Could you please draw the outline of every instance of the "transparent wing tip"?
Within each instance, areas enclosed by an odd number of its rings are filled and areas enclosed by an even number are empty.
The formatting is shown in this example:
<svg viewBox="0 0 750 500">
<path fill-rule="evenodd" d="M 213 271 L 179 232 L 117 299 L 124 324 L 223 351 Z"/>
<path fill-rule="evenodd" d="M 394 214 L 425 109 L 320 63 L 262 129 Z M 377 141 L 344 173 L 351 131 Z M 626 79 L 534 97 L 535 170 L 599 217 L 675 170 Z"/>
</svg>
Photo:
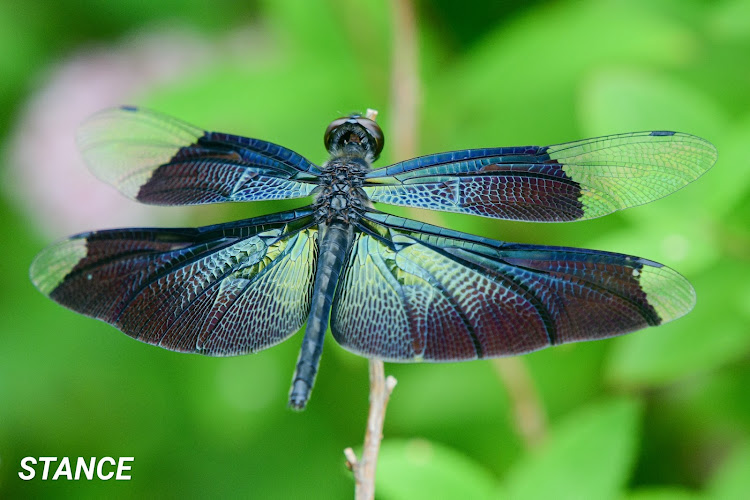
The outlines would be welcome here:
<svg viewBox="0 0 750 500">
<path fill-rule="evenodd" d="M 57 288 L 71 271 L 87 254 L 86 238 L 71 238 L 51 245 L 41 251 L 35 258 L 30 267 L 30 278 L 32 282 L 41 293 L 48 296 Z"/>
<path fill-rule="evenodd" d="M 633 271 L 640 273 L 639 283 L 646 294 L 648 302 L 654 309 L 661 319 L 661 324 L 666 323 L 682 317 L 692 310 L 696 303 L 696 294 L 694 289 L 687 279 L 671 268 L 644 260 L 644 267 Z"/>
</svg>

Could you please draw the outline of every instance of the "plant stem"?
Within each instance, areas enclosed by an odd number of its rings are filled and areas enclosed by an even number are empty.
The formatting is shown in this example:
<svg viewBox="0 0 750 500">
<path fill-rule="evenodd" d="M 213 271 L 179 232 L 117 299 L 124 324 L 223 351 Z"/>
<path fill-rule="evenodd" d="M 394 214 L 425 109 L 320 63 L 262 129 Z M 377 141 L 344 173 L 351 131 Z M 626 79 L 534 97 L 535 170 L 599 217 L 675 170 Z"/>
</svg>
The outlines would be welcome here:
<svg viewBox="0 0 750 500">
<path fill-rule="evenodd" d="M 355 500 L 374 500 L 376 468 L 385 418 L 386 408 L 391 394 L 397 382 L 393 376 L 385 376 L 383 361 L 378 360 L 369 360 L 370 388 L 369 401 L 370 405 L 363 449 L 362 458 L 358 460 L 352 448 L 343 450 L 347 460 L 347 465 L 353 473 L 355 480 Z"/>
<path fill-rule="evenodd" d="M 545 440 L 547 432 L 547 424 L 546 415 L 542 406 L 541 399 L 535 387 L 532 379 L 524 362 L 519 357 L 508 357 L 493 360 L 493 365 L 499 377 L 507 390 L 512 411 L 514 423 L 519 436 L 527 449 L 535 449 Z"/>
</svg>

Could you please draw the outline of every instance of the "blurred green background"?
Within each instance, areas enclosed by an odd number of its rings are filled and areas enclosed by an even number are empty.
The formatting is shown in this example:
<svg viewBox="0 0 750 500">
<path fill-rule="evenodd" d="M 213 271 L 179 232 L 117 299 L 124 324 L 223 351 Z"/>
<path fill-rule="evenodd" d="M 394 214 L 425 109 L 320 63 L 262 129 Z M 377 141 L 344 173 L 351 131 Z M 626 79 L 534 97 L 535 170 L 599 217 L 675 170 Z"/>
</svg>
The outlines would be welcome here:
<svg viewBox="0 0 750 500">
<path fill-rule="evenodd" d="M 66 311 L 38 293 L 27 279 L 33 254 L 55 239 L 76 231 L 124 225 L 198 225 L 248 217 L 291 207 L 284 203 L 178 208 L 141 207 L 91 178 L 72 143 L 77 122 L 97 110 L 121 102 L 149 106 L 206 128 L 266 139 L 292 148 L 317 163 L 326 159 L 321 136 L 330 120 L 354 110 L 378 108 L 387 143 L 380 165 L 396 161 L 393 133 L 405 111 L 394 99 L 393 53 L 405 53 L 394 27 L 393 2 L 330 0 L 320 2 L 224 0 L 202 3 L 81 0 L 49 2 L 0 1 L 0 227 L 2 231 L 0 310 L 0 497 L 160 497 L 349 498 L 354 487 L 341 450 L 361 446 L 367 409 L 367 363 L 328 340 L 312 401 L 304 414 L 288 411 L 286 398 L 301 336 L 260 354 L 226 360 L 183 355 L 140 344 L 104 324 Z M 750 196 L 750 6 L 749 0 L 496 2 L 488 0 L 438 1 L 416 4 L 419 59 L 413 67 L 420 91 L 415 154 L 475 147 L 555 143 L 618 132 L 669 128 L 710 139 L 720 151 L 717 166 L 696 182 L 666 199 L 596 220 L 569 224 L 514 223 L 412 211 L 406 215 L 507 241 L 575 246 L 634 254 L 665 263 L 687 276 L 699 294 L 695 311 L 674 323 L 612 340 L 564 346 L 524 356 L 511 370 L 531 380 L 525 396 L 539 398 L 537 444 L 519 433 L 514 416 L 519 402 L 493 362 L 435 365 L 385 365 L 399 380 L 388 411 L 377 485 L 378 498 L 582 498 L 675 499 L 750 497 Z M 24 456 L 135 456 L 131 481 L 21 481 L 17 474 Z"/>
</svg>

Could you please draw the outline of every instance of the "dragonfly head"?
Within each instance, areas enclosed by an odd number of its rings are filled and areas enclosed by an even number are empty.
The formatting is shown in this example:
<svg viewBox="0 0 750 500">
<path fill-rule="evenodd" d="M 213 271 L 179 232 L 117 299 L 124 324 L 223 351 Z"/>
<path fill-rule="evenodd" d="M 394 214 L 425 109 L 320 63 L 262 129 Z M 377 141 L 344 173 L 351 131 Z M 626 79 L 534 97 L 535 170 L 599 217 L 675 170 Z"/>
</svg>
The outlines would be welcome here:
<svg viewBox="0 0 750 500">
<path fill-rule="evenodd" d="M 367 153 L 372 154 L 373 160 L 377 159 L 383 148 L 384 142 L 383 132 L 376 122 L 359 114 L 353 114 L 346 117 L 339 118 L 330 123 L 326 130 L 324 137 L 324 141 L 327 151 L 332 154 L 337 151 L 343 150 L 351 144 L 356 144 Z"/>
</svg>

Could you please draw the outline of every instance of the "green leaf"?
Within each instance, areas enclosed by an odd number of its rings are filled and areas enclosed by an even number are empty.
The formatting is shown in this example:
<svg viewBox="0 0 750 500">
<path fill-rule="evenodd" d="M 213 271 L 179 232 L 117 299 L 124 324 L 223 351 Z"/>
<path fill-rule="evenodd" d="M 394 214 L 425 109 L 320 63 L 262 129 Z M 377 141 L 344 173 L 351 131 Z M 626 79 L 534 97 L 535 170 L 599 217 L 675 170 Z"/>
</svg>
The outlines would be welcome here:
<svg viewBox="0 0 750 500">
<path fill-rule="evenodd" d="M 746 442 L 730 456 L 721 466 L 708 485 L 708 490 L 712 498 L 726 500 L 735 499 L 740 500 L 748 498 L 748 492 L 750 492 L 750 450 L 750 446 Z"/>
<path fill-rule="evenodd" d="M 712 369 L 744 357 L 750 348 L 750 337 L 747 333 L 748 311 L 747 305 L 750 289 L 747 283 L 748 264 L 728 261 L 692 280 L 698 295 L 696 307 L 689 315 L 666 325 L 622 337 L 616 340 L 607 367 L 607 377 L 610 382 L 625 386 L 659 385 L 669 383 L 689 374 Z"/>
<path fill-rule="evenodd" d="M 674 487 L 653 487 L 651 488 L 647 488 L 635 490 L 624 497 L 624 500 L 698 500 L 705 497 L 697 492 Z"/>
<path fill-rule="evenodd" d="M 718 105 L 715 99 L 678 79 L 651 72 L 629 68 L 610 68 L 595 72 L 582 87 L 580 101 L 581 122 L 586 136 L 633 130 L 673 130 L 701 136 L 714 144 L 720 153 L 717 165 L 694 184 L 681 191 L 644 208 L 627 210 L 623 215 L 643 225 L 664 225 L 664 213 L 689 221 L 726 213 L 745 192 L 748 176 L 747 169 L 737 169 L 734 162 L 743 158 L 737 154 L 750 136 L 750 127 L 744 125 L 730 135 L 729 117 Z M 725 150 L 734 146 L 731 158 L 725 158 Z"/>
<path fill-rule="evenodd" d="M 575 130 L 575 92 L 581 79 L 591 70 L 606 64 L 640 64 L 672 67 L 683 65 L 701 43 L 694 32 L 671 16 L 662 15 L 647 4 L 634 6 L 628 2 L 556 2 L 499 25 L 458 67 L 451 66 L 442 79 L 426 90 L 424 123 L 435 122 L 442 126 L 442 131 L 429 138 L 444 149 L 456 147 L 480 147 L 534 143 L 547 144 L 580 138 Z M 472 144 L 458 143 L 457 133 L 463 138 L 471 138 Z"/>
<path fill-rule="evenodd" d="M 548 498 L 561 499 L 580 499 L 584 498 L 601 499 L 616 498 L 621 494 L 633 467 L 638 441 L 640 408 L 636 401 L 624 399 L 616 399 L 586 407 L 582 410 L 571 415 L 551 432 L 548 442 L 540 450 L 525 457 L 508 475 L 503 486 L 504 497 L 516 500 Z"/>
<path fill-rule="evenodd" d="M 326 0 L 315 2 L 301 2 L 294 0 L 264 0 L 265 8 L 269 14 L 269 19 L 288 54 L 295 58 L 296 62 L 304 65 L 315 62 L 307 71 L 299 68 L 292 80 L 297 86 L 295 92 L 306 97 L 318 95 L 306 88 L 306 78 L 317 73 L 327 73 L 333 80 L 331 90 L 361 89 L 388 89 L 389 73 L 382 69 L 389 68 L 392 38 L 391 13 L 388 3 L 376 0 L 353 2 Z M 341 110 L 342 115 L 353 110 L 346 108 L 332 108 Z M 359 106 L 355 110 L 366 111 Z M 302 85 L 305 92 L 299 92 Z"/>
<path fill-rule="evenodd" d="M 594 71 L 584 82 L 579 94 L 579 108 L 582 127 L 587 136 L 629 130 L 675 130 L 703 136 L 715 140 L 727 126 L 727 116 L 710 97 L 681 80 L 648 70 L 628 66 L 618 67 L 610 66 Z"/>
<path fill-rule="evenodd" d="M 494 479 L 485 469 L 465 456 L 451 449 L 435 443 L 420 439 L 414 439 L 407 441 L 387 440 L 383 442 L 378 463 L 376 485 L 377 498 L 394 500 L 401 499 L 414 499 L 459 498 L 463 500 L 492 498 L 496 485 Z"/>
<path fill-rule="evenodd" d="M 469 450 L 472 458 L 495 470 L 504 470 L 516 461 L 522 447 L 513 424 L 506 391 L 489 361 L 467 363 L 406 365 L 398 364 L 386 364 L 386 372 L 395 376 L 400 381 L 391 398 L 388 409 L 387 432 L 412 434 L 416 428 L 424 438 Z M 502 448 L 498 449 L 496 442 L 503 442 Z M 333 350 L 339 347 L 330 346 Z"/>
<path fill-rule="evenodd" d="M 717 4 L 712 16 L 708 20 L 707 24 L 712 36 L 724 41 L 731 41 L 740 42 L 750 39 L 750 4 L 745 0 L 729 0 Z"/>
<path fill-rule="evenodd" d="M 572 343 L 538 351 L 524 356 L 523 361 L 527 364 L 535 386 L 543 402 L 546 411 L 550 419 L 566 414 L 574 409 L 591 401 L 601 392 L 604 384 L 601 375 L 604 355 L 611 341 L 596 342 Z M 565 390 L 560 390 L 563 382 Z"/>
</svg>

